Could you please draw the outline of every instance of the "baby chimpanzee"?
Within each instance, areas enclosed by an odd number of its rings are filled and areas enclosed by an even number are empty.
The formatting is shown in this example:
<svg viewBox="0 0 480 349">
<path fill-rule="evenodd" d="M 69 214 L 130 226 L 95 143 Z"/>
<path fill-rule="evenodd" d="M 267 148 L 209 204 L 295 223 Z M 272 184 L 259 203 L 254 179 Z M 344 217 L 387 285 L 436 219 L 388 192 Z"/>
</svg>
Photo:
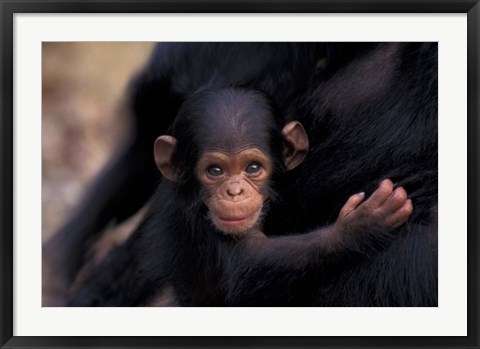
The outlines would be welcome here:
<svg viewBox="0 0 480 349">
<path fill-rule="evenodd" d="M 384 180 L 379 187 L 364 203 L 364 193 L 352 195 L 341 210 L 335 224 L 302 234 L 283 236 L 266 236 L 262 226 L 262 216 L 268 213 L 268 204 L 274 204 L 276 199 L 272 184 L 285 172 L 299 166 L 308 152 L 308 139 L 302 125 L 295 121 L 285 124 L 266 95 L 258 91 L 234 88 L 199 91 L 184 102 L 172 126 L 171 135 L 160 136 L 154 144 L 155 163 L 167 181 L 161 183 L 152 201 L 152 206 L 146 220 L 125 245 L 111 252 L 104 262 L 92 270 L 74 294 L 69 304 L 83 306 L 123 306 L 146 305 L 167 288 L 173 289 L 176 304 L 185 306 L 300 305 L 299 299 L 310 305 L 312 297 L 317 297 L 315 284 L 334 275 L 342 266 L 368 256 L 374 246 L 382 249 L 393 237 L 391 231 L 406 221 L 414 208 L 402 187 L 394 189 L 391 180 Z M 312 287 L 293 290 L 288 287 L 300 280 Z M 266 292 L 256 284 L 265 285 L 275 291 Z M 290 297 L 294 292 L 303 292 L 305 297 Z M 282 278 L 271 279 L 277 272 Z M 254 279 L 255 285 L 244 285 Z"/>
</svg>

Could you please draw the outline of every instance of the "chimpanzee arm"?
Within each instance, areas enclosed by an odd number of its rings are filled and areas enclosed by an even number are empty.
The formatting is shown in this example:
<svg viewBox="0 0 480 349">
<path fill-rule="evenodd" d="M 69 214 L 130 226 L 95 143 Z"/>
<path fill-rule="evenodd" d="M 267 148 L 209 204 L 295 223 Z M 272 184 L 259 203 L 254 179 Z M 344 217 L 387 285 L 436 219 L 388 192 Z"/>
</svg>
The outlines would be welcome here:
<svg viewBox="0 0 480 349">
<path fill-rule="evenodd" d="M 83 261 L 83 255 L 91 243 L 91 238 L 96 236 L 109 221 L 114 218 L 120 221 L 132 214 L 145 203 L 154 187 L 155 179 L 158 177 L 154 168 L 145 154 L 144 149 L 138 144 L 129 144 L 115 160 L 110 163 L 99 178 L 95 181 L 75 214 L 57 234 L 44 245 L 44 257 L 55 261 L 54 265 L 61 266 L 65 271 L 65 277 L 68 282 L 72 280 Z M 63 250 L 69 255 L 54 257 L 62 254 Z"/>
<path fill-rule="evenodd" d="M 262 297 L 264 289 L 268 289 L 270 301 L 274 301 L 276 293 L 271 290 L 295 286 L 297 281 L 303 280 L 301 284 L 308 284 L 304 279 L 311 277 L 318 281 L 329 277 L 344 264 L 366 257 L 388 246 L 395 236 L 392 231 L 405 222 L 412 212 L 413 207 L 403 188 L 394 189 L 391 180 L 384 180 L 368 200 L 360 204 L 363 200 L 363 194 L 353 195 L 343 207 L 335 224 L 331 226 L 315 230 L 306 234 L 274 237 L 268 237 L 259 235 L 242 240 L 234 249 L 225 268 L 225 275 L 227 287 L 227 304 L 232 305 L 238 304 L 249 305 L 250 301 L 269 305 L 269 300 Z M 290 290 L 288 294 L 296 293 Z"/>
<path fill-rule="evenodd" d="M 46 292 L 54 294 L 57 299 L 64 298 L 66 291 L 84 262 L 86 252 L 106 225 L 112 221 L 118 224 L 139 210 L 146 202 L 153 192 L 159 178 L 159 174 L 152 159 L 152 144 L 159 133 L 164 133 L 172 122 L 180 104 L 181 98 L 172 93 L 168 67 L 169 56 L 159 58 L 160 53 L 156 52 L 154 58 L 132 83 L 128 98 L 134 123 L 132 132 L 119 147 L 117 154 L 99 175 L 81 202 L 79 208 L 60 230 L 43 246 L 43 280 L 55 279 L 55 289 L 47 289 Z"/>
<path fill-rule="evenodd" d="M 146 278 L 138 278 L 138 264 L 130 250 L 125 245 L 111 251 L 103 261 L 97 266 L 92 266 L 91 270 L 87 270 L 87 274 L 78 286 L 74 288 L 70 295 L 67 305 L 76 307 L 89 306 L 133 306 L 137 305 L 138 300 L 147 296 L 150 288 L 151 290 L 151 283 Z"/>
<path fill-rule="evenodd" d="M 163 244 L 164 234 L 157 237 L 152 242 L 152 231 L 148 226 L 151 222 L 145 221 L 126 242 L 110 251 L 104 259 L 97 264 L 87 267 L 84 273 L 80 273 L 80 280 L 74 284 L 73 288 L 70 292 L 67 304 L 69 306 L 81 307 L 86 306 L 90 307 L 97 306 L 145 306 L 166 287 L 170 270 L 169 265 L 165 260 L 167 253 L 159 255 L 157 243 Z"/>
</svg>

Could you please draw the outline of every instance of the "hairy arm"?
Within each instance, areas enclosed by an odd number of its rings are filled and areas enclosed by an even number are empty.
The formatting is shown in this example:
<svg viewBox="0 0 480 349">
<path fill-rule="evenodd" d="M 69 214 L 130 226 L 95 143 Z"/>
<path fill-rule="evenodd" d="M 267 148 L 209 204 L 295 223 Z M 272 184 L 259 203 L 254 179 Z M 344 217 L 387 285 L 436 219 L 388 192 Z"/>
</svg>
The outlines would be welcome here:
<svg viewBox="0 0 480 349">
<path fill-rule="evenodd" d="M 303 280 L 310 277 L 320 280 L 330 277 L 343 265 L 359 258 L 365 258 L 387 247 L 394 238 L 394 229 L 405 223 L 413 209 L 412 202 L 407 197 L 405 190 L 401 187 L 393 190 L 393 182 L 385 179 L 368 199 L 364 201 L 364 194 L 356 194 L 350 197 L 341 210 L 337 220 L 333 225 L 317 229 L 305 234 L 287 236 L 267 237 L 260 232 L 245 238 L 236 245 L 226 264 L 225 273 L 229 302 L 233 305 L 237 303 L 249 304 L 249 300 L 261 301 L 263 305 L 269 303 L 261 295 L 264 288 L 271 290 L 265 294 L 274 299 L 276 293 L 270 291 L 276 288 L 282 289 L 297 284 L 296 279 L 302 279 L 302 285 L 309 284 Z M 292 294 L 291 290 L 286 294 Z"/>
</svg>

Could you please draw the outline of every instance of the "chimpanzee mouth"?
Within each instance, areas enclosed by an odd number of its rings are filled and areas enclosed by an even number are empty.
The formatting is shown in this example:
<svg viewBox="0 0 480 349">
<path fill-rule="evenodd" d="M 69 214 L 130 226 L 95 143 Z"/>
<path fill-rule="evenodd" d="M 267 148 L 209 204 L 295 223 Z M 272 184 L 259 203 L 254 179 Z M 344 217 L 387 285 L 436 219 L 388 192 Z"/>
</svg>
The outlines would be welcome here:
<svg viewBox="0 0 480 349">
<path fill-rule="evenodd" d="M 234 217 L 220 217 L 218 216 L 212 217 L 213 215 L 210 216 L 214 224 L 219 229 L 226 232 L 235 232 L 244 231 L 249 229 L 256 225 L 256 223 L 259 219 L 261 211 L 256 211 L 252 213 L 245 215 Z"/>
<path fill-rule="evenodd" d="M 228 222 L 232 223 L 237 222 L 241 222 L 258 216 L 261 210 L 257 210 L 249 213 L 245 213 L 241 215 L 227 216 L 216 216 L 218 220 L 222 221 L 223 222 Z"/>
<path fill-rule="evenodd" d="M 233 225 L 237 225 L 241 224 L 245 222 L 251 217 L 254 215 L 250 215 L 242 218 L 223 218 L 217 217 L 217 219 L 220 223 L 224 224 Z"/>
</svg>

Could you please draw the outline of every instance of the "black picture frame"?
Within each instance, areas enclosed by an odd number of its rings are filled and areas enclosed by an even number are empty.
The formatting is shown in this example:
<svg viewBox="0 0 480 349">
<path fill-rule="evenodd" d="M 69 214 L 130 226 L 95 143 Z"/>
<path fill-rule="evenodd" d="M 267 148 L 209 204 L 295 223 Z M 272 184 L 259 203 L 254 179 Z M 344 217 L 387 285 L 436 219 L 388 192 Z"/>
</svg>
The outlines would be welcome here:
<svg viewBox="0 0 480 349">
<path fill-rule="evenodd" d="M 163 347 L 235 347 L 239 348 L 270 347 L 330 347 L 334 348 L 347 347 L 365 348 L 369 347 L 480 348 L 479 295 L 478 182 L 479 112 L 480 80 L 479 65 L 479 30 L 480 5 L 478 0 L 424 0 L 420 1 L 404 0 L 389 1 L 385 0 L 323 0 L 242 1 L 238 0 L 230 1 L 159 0 L 87 1 L 47 0 L 28 1 L 0 0 L 1 34 L 1 112 L 0 127 L 1 133 L 0 176 L 1 208 L 0 212 L 1 232 L 0 238 L 1 254 L 1 307 L 0 348 L 20 348 L 55 347 L 61 348 L 92 347 L 105 348 L 129 347 L 136 348 Z M 23 337 L 13 336 L 13 204 L 14 200 L 13 191 L 14 176 L 13 171 L 14 150 L 13 145 L 13 16 L 17 13 L 93 13 L 103 13 L 272 13 L 467 13 L 468 27 L 467 39 L 468 49 L 468 226 L 468 335 L 464 337 Z"/>
</svg>

